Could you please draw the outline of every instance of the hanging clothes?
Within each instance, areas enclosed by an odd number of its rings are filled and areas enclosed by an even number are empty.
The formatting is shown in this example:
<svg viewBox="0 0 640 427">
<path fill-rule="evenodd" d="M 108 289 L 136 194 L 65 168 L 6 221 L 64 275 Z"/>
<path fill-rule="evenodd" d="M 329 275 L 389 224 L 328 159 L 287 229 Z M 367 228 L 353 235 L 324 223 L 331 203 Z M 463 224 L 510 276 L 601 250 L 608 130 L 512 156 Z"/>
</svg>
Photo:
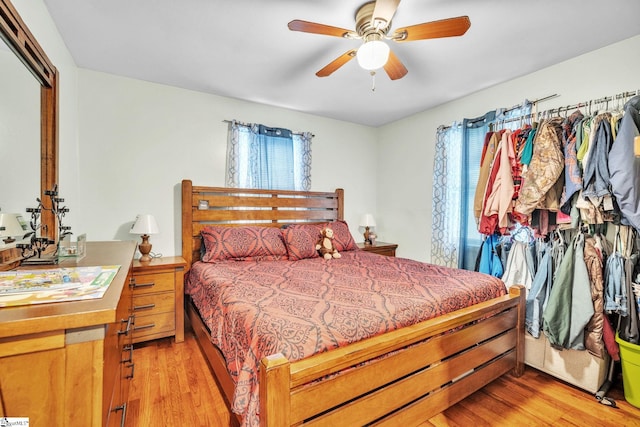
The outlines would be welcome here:
<svg viewBox="0 0 640 427">
<path fill-rule="evenodd" d="M 577 133 L 584 116 L 579 110 L 571 114 L 562 124 L 563 134 L 563 140 L 565 164 L 565 190 L 562 197 L 560 210 L 565 214 L 569 215 L 571 211 L 571 199 L 582 187 L 582 171 L 578 163 L 577 154 Z"/>
<path fill-rule="evenodd" d="M 537 208 L 557 210 L 561 194 L 554 191 L 552 195 L 550 190 L 557 188 L 556 184 L 564 169 L 564 157 L 561 146 L 561 128 L 562 118 L 557 117 L 544 122 L 536 134 L 531 162 L 527 170 L 523 175 L 524 181 L 520 190 L 520 196 L 515 204 L 514 210 L 523 215 L 529 215 Z"/>
<path fill-rule="evenodd" d="M 618 226 L 616 232 L 614 243 L 613 251 L 607 259 L 604 272 L 605 278 L 605 309 L 608 314 L 618 314 L 624 317 L 627 315 L 627 299 L 625 283 L 626 277 L 625 278 L 624 258 L 622 253 L 620 233 L 620 227 Z"/>
<path fill-rule="evenodd" d="M 605 352 L 603 337 L 604 324 L 606 321 L 604 311 L 604 289 L 603 262 L 602 253 L 597 249 L 595 237 L 588 237 L 585 239 L 584 252 L 584 258 L 588 273 L 591 290 L 591 298 L 594 309 L 594 314 L 589 321 L 585 331 L 585 347 L 590 353 L 599 358 L 604 358 Z"/>
<path fill-rule="evenodd" d="M 588 272 L 584 260 L 584 237 L 583 233 L 578 233 L 569 247 L 560 266 L 557 276 L 550 293 L 546 308 L 543 314 L 543 329 L 552 347 L 580 350 L 584 350 L 584 328 L 594 313 L 589 286 Z"/>
<path fill-rule="evenodd" d="M 528 243 L 515 240 L 512 244 L 507 262 L 504 269 L 504 274 L 502 279 L 507 288 L 517 284 L 522 285 L 526 288 L 527 292 L 531 289 L 535 272 L 534 266 L 534 262 L 530 248 Z"/>
<path fill-rule="evenodd" d="M 595 120 L 595 124 L 596 128 L 593 140 L 585 160 L 583 180 L 583 198 L 594 198 L 592 199 L 608 196 L 610 197 L 609 185 L 610 181 L 608 163 L 609 152 L 613 142 L 610 123 L 611 113 L 604 113 L 598 115 Z M 598 205 L 600 201 L 593 204 Z M 612 210 L 606 208 L 604 210 Z"/>
<path fill-rule="evenodd" d="M 640 135 L 640 95 L 631 98 L 625 105 L 624 113 L 617 136 L 610 151 L 608 161 L 612 190 L 622 215 L 623 223 L 632 225 L 635 229 L 640 231 L 640 159 L 634 155 L 634 139 Z"/>
<path fill-rule="evenodd" d="M 500 278 L 503 276 L 503 267 L 498 252 L 498 248 L 500 236 L 496 234 L 492 234 L 483 241 L 480 251 L 480 259 L 478 265 L 478 271 L 487 274 Z"/>
<path fill-rule="evenodd" d="M 523 172 L 526 172 L 531 161 L 533 154 L 533 144 L 537 131 L 537 127 L 533 127 L 528 135 L 524 146 L 522 151 L 521 162 L 523 166 Z"/>
<path fill-rule="evenodd" d="M 542 254 L 542 257 L 538 263 L 538 268 L 532 283 L 531 288 L 526 298 L 525 325 L 527 332 L 535 338 L 539 338 L 542 325 L 542 315 L 551 289 L 553 278 L 553 264 L 551 247 L 551 243 L 544 243 L 538 252 Z"/>
<path fill-rule="evenodd" d="M 638 258 L 638 251 L 634 250 L 635 232 L 633 228 L 626 227 L 627 234 L 626 237 L 626 244 L 624 248 L 624 262 L 625 276 L 623 285 L 624 293 L 627 297 L 626 304 L 626 310 L 627 315 L 621 318 L 618 333 L 620 338 L 628 342 L 635 344 L 640 344 L 640 331 L 639 326 L 638 311 L 632 288 L 633 284 L 633 275 Z"/>
<path fill-rule="evenodd" d="M 512 206 L 512 199 L 514 188 L 512 173 L 513 165 L 515 162 L 515 153 L 511 138 L 512 132 L 509 130 L 505 130 L 502 135 L 492 167 L 498 169 L 491 187 L 487 186 L 486 192 L 488 192 L 483 209 L 483 215 L 487 217 L 497 216 L 497 226 L 501 229 L 506 229 L 508 225 L 508 214 L 511 210 Z"/>
<path fill-rule="evenodd" d="M 488 132 L 484 142 L 478 181 L 475 191 L 474 200 L 474 216 L 476 220 L 476 224 L 478 224 L 481 215 L 485 192 L 490 173 L 492 163 L 493 163 L 500 139 L 499 133 L 493 132 Z"/>
</svg>

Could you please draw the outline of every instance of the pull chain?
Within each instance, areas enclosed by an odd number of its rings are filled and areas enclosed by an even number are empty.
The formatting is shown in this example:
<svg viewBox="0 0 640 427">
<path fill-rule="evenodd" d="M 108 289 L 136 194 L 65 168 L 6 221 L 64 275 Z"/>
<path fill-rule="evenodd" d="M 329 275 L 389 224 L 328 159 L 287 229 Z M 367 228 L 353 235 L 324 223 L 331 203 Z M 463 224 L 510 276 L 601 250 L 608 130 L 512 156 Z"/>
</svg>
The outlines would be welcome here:
<svg viewBox="0 0 640 427">
<path fill-rule="evenodd" d="M 370 71 L 370 75 L 372 76 L 372 89 L 371 87 L 372 92 L 375 92 L 375 71 Z"/>
</svg>

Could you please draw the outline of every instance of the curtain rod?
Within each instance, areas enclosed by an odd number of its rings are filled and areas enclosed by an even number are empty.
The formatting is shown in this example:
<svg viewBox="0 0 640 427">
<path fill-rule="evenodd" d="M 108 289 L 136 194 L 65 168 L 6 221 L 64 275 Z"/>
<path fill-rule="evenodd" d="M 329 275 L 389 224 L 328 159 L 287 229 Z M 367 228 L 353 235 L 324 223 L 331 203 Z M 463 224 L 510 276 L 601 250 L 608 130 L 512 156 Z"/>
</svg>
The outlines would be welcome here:
<svg viewBox="0 0 640 427">
<path fill-rule="evenodd" d="M 251 127 L 252 124 L 250 123 L 246 123 L 236 120 L 229 120 L 225 119 L 221 122 L 231 123 L 235 121 L 238 125 L 246 127 Z M 303 133 L 304 132 L 300 132 L 292 131 L 292 134 L 297 135 L 302 135 Z M 312 132 L 311 136 L 314 137 L 316 136 Z"/>
<path fill-rule="evenodd" d="M 553 94 L 551 95 L 545 96 L 529 102 L 535 106 L 539 103 L 560 96 L 559 94 Z M 503 114 L 504 113 L 520 108 L 524 106 L 524 102 L 513 106 L 507 109 L 503 110 Z M 443 130 L 448 129 L 452 127 L 451 125 L 442 125 L 438 127 L 439 130 Z M 470 120 L 469 123 L 475 123 L 484 120 L 484 117 L 476 120 Z"/>
</svg>

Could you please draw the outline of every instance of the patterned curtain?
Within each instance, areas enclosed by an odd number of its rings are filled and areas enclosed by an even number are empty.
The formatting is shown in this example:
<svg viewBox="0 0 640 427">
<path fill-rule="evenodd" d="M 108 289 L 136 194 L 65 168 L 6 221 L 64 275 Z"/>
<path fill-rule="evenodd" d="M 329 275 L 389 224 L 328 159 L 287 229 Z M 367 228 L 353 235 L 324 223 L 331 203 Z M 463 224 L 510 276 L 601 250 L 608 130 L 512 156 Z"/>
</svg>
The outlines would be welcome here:
<svg viewBox="0 0 640 427">
<path fill-rule="evenodd" d="M 228 133 L 227 150 L 226 173 L 226 187 L 232 187 L 239 188 L 240 176 L 239 167 L 240 169 L 240 142 L 239 144 L 240 136 L 239 134 L 240 130 L 240 125 L 234 119 L 229 125 Z"/>
<path fill-rule="evenodd" d="M 462 161 L 462 130 L 459 123 L 455 123 L 450 127 L 439 127 L 437 131 L 434 164 L 432 207 L 433 220 L 432 225 L 431 263 L 456 268 L 458 267 L 460 254 L 459 247 L 460 242 L 461 216 L 460 204 L 462 199 Z"/>
<path fill-rule="evenodd" d="M 293 134 L 289 129 L 271 128 L 258 124 L 245 125 L 234 120 L 229 125 L 227 152 L 226 175 L 226 185 L 230 187 L 245 188 L 300 190 L 308 191 L 311 186 L 311 144 L 312 134 L 308 132 Z"/>
<path fill-rule="evenodd" d="M 294 166 L 294 178 L 295 190 L 304 191 L 311 191 L 311 163 L 312 159 L 311 152 L 311 142 L 313 134 L 309 132 L 303 132 L 301 133 L 293 134 Z"/>
</svg>

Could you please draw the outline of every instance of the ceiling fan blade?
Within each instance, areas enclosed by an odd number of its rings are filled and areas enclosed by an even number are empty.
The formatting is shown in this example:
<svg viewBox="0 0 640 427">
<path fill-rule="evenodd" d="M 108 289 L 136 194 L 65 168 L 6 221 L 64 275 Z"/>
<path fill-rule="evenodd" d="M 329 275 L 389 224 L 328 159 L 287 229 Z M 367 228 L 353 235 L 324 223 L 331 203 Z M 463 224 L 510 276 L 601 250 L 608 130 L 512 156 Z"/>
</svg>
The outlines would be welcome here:
<svg viewBox="0 0 640 427">
<path fill-rule="evenodd" d="M 297 31 L 339 37 L 344 37 L 346 38 L 353 37 L 357 38 L 358 36 L 355 32 L 345 29 L 307 21 L 299 20 L 293 20 L 288 23 L 288 28 L 293 31 Z"/>
<path fill-rule="evenodd" d="M 449 37 L 457 36 L 461 36 L 469 29 L 471 24 L 468 16 L 457 17 L 424 23 L 397 29 L 394 33 L 391 38 L 398 42 Z"/>
<path fill-rule="evenodd" d="M 390 51 L 388 60 L 384 67 L 385 72 L 386 72 L 391 80 L 396 80 L 401 78 L 405 76 L 408 72 L 408 71 L 402 62 L 398 58 L 393 51 Z"/>
<path fill-rule="evenodd" d="M 328 64 L 316 73 L 316 76 L 321 77 L 326 77 L 330 75 L 349 61 L 356 56 L 357 49 L 351 49 Z"/>
<path fill-rule="evenodd" d="M 391 21 L 398 7 L 400 0 L 377 0 L 374 9 L 371 20 L 374 27 L 383 28 L 387 27 Z M 381 22 L 379 21 L 384 21 L 379 24 L 376 22 Z"/>
</svg>

